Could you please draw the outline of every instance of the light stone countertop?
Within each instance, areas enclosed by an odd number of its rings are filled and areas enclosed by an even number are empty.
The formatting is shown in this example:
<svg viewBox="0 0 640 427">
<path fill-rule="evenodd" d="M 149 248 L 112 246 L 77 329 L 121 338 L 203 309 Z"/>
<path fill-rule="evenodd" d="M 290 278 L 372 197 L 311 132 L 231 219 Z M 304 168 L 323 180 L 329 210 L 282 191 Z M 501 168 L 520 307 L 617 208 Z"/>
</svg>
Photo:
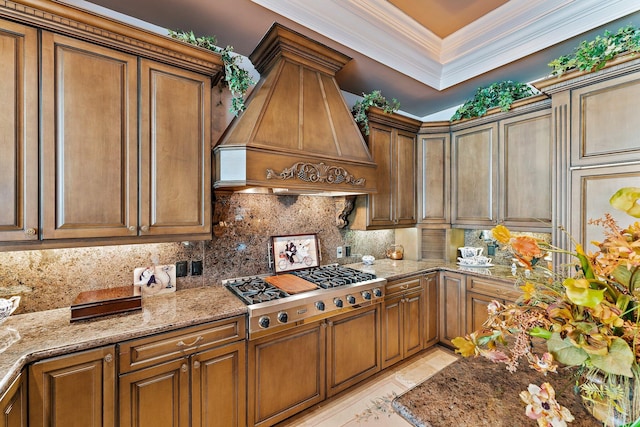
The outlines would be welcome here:
<svg viewBox="0 0 640 427">
<path fill-rule="evenodd" d="M 24 367 L 31 362 L 124 341 L 140 337 L 246 314 L 246 304 L 221 285 L 213 285 L 200 288 L 180 290 L 174 293 L 144 298 L 142 311 L 70 323 L 70 307 L 11 316 L 0 326 L 0 396 L 4 393 Z M 379 259 L 370 266 L 359 263 L 347 265 L 353 268 L 373 273 L 382 278 L 398 280 L 419 273 L 443 270 L 484 276 L 488 274 L 497 279 L 515 279 L 508 267 L 495 266 L 488 269 L 461 268 L 455 264 L 447 264 L 420 261 Z"/>
<path fill-rule="evenodd" d="M 181 290 L 173 293 L 144 298 L 141 311 L 70 323 L 71 314 L 70 307 L 11 316 L 0 326 L 0 396 L 4 393 L 25 366 L 34 361 L 120 342 L 131 339 L 246 314 L 247 310 L 246 306 L 242 301 L 221 285 L 216 285 L 201 288 Z"/>
</svg>

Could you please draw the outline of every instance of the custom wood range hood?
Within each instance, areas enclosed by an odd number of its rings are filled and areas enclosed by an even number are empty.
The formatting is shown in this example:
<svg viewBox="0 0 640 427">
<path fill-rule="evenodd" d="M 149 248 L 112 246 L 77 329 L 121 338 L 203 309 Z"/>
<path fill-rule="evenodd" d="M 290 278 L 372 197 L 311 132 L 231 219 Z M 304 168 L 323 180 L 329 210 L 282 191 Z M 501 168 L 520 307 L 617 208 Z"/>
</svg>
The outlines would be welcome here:
<svg viewBox="0 0 640 427">
<path fill-rule="evenodd" d="M 215 189 L 260 193 L 338 195 L 376 193 L 376 166 L 359 129 L 346 104 L 335 79 L 335 74 L 351 59 L 345 55 L 280 25 L 275 22 L 250 56 L 252 62 L 260 74 L 261 79 L 247 103 L 247 109 L 233 121 L 214 150 L 215 162 Z"/>
</svg>

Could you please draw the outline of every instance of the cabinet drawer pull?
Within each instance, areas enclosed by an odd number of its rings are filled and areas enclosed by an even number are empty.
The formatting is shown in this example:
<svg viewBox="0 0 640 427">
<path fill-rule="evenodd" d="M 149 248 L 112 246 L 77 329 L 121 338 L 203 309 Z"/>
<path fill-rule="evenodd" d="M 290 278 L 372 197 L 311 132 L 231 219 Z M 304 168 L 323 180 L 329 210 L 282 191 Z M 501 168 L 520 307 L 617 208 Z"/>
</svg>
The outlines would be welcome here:
<svg viewBox="0 0 640 427">
<path fill-rule="evenodd" d="M 194 360 L 193 367 L 194 369 L 198 369 L 200 366 L 200 362 L 196 360 L 195 362 Z"/>
<path fill-rule="evenodd" d="M 402 286 L 401 284 L 400 289 L 405 290 L 409 288 L 409 284 L 408 283 L 403 285 Z"/>
<path fill-rule="evenodd" d="M 199 336 L 191 343 L 187 344 L 182 340 L 180 340 L 177 344 L 178 347 L 190 347 L 194 346 L 198 343 L 204 339 L 203 336 Z"/>
<path fill-rule="evenodd" d="M 108 354 L 104 357 L 104 361 L 107 363 L 111 363 L 113 360 L 113 355 L 109 353 L 110 354 Z"/>
</svg>

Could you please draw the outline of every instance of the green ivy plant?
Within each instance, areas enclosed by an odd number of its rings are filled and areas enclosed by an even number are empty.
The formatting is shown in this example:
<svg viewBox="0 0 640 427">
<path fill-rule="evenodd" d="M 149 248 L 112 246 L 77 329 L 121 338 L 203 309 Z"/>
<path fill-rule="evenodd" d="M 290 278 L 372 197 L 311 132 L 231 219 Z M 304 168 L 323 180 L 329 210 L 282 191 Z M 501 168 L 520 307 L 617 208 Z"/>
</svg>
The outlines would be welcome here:
<svg viewBox="0 0 640 427">
<path fill-rule="evenodd" d="M 491 108 L 498 107 L 503 111 L 508 111 L 513 103 L 517 100 L 529 97 L 537 93 L 537 91 L 529 85 L 508 80 L 491 84 L 490 86 L 478 88 L 472 99 L 467 101 L 461 106 L 456 111 L 450 120 L 453 121 L 470 118 L 481 117 Z"/>
<path fill-rule="evenodd" d="M 355 122 L 358 123 L 365 135 L 369 135 L 370 128 L 367 113 L 370 107 L 374 106 L 382 109 L 387 114 L 391 114 L 400 108 L 400 104 L 397 99 L 393 98 L 391 102 L 390 102 L 382 95 L 380 90 L 375 90 L 368 94 L 362 94 L 364 99 L 356 101 L 351 110 L 354 117 Z"/>
<path fill-rule="evenodd" d="M 636 53 L 640 52 L 640 29 L 630 25 L 619 29 L 615 34 L 607 30 L 602 36 L 598 35 L 594 40 L 588 41 L 582 41 L 574 50 L 572 54 L 562 56 L 550 62 L 549 65 L 552 69 L 552 75 L 559 76 L 568 71 L 576 70 L 587 71 L 596 71 L 604 67 L 607 61 L 611 60 L 617 55 L 624 53 Z"/>
<path fill-rule="evenodd" d="M 251 85 L 256 83 L 250 76 L 249 72 L 238 65 L 241 60 L 240 56 L 232 54 L 233 50 L 232 46 L 221 48 L 217 46 L 217 40 L 215 36 L 204 36 L 198 37 L 191 31 L 180 31 L 168 30 L 168 35 L 173 38 L 193 45 L 207 49 L 220 54 L 224 65 L 224 82 L 229 89 L 232 95 L 232 101 L 230 110 L 234 115 L 238 116 L 240 112 L 245 110 L 245 95 Z"/>
</svg>

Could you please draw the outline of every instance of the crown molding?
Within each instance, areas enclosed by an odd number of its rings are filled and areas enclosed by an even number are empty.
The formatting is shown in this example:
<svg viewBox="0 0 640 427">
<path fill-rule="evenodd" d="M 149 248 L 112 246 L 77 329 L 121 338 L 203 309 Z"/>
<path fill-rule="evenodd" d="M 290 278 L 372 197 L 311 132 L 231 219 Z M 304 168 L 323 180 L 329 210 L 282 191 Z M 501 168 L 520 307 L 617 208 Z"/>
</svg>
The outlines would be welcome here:
<svg viewBox="0 0 640 427">
<path fill-rule="evenodd" d="M 256 3 L 377 61 L 438 90 L 442 90 L 529 55 L 639 10 L 640 4 L 637 0 L 554 0 L 511 0 L 502 6 L 444 39 L 439 38 L 385 0 L 325 0 L 321 2 L 290 0 L 251 0 Z"/>
</svg>

